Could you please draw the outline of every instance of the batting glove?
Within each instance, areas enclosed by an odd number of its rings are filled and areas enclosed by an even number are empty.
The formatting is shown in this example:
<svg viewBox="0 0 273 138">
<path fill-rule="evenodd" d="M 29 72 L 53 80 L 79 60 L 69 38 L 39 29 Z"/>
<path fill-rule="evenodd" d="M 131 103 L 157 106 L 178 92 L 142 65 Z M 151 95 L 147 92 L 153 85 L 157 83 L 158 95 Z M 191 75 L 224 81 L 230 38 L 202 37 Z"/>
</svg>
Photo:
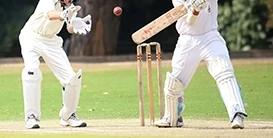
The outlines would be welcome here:
<svg viewBox="0 0 273 138">
<path fill-rule="evenodd" d="M 91 31 L 92 20 L 91 19 L 91 15 L 87 15 L 87 16 L 83 18 L 77 17 L 75 17 L 72 21 L 72 25 L 74 33 L 78 34 L 79 35 L 85 35 Z"/>
<path fill-rule="evenodd" d="M 192 8 L 196 10 L 197 11 L 199 11 L 207 7 L 207 3 L 206 5 L 207 0 L 191 0 L 190 3 Z"/>
<path fill-rule="evenodd" d="M 81 6 L 74 6 L 72 3 L 72 5 L 65 9 L 65 10 L 61 12 L 60 17 L 61 19 L 66 20 L 64 21 L 68 24 L 70 24 L 74 18 L 76 18 L 77 14 L 77 13 L 81 8 Z"/>
</svg>

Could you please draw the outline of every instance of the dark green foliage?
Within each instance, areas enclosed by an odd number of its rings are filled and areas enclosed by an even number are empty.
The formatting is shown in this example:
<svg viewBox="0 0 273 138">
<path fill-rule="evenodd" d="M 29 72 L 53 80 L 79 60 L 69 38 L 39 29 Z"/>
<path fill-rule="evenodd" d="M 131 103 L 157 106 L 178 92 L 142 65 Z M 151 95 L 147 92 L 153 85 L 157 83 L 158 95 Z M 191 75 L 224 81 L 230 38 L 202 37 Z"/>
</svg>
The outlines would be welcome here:
<svg viewBox="0 0 273 138">
<path fill-rule="evenodd" d="M 267 20 L 268 16 L 272 18 L 272 13 L 268 13 L 267 9 L 270 7 L 271 0 L 248 0 L 219 0 L 220 7 L 219 8 L 219 30 L 226 40 L 230 49 L 234 51 L 241 50 L 268 48 L 269 46 L 264 43 L 273 35 L 272 22 Z M 148 23 L 168 10 L 172 7 L 171 1 L 145 0 L 124 0 L 123 8 L 124 12 L 120 19 L 121 23 L 117 49 L 117 54 L 126 54 L 135 53 L 134 43 L 131 41 L 130 35 L 139 28 Z M 39 0 L 11 0 L 7 1 L 1 0 L 0 15 L 0 39 L 1 37 L 0 46 L 0 57 L 21 56 L 18 38 L 20 30 L 33 11 Z M 158 41 L 162 43 L 164 52 L 171 52 L 175 45 L 177 38 L 177 32 L 175 31 L 174 24 L 149 40 L 152 41 Z M 271 33 L 266 30 L 265 25 L 267 24 L 269 30 L 271 26 Z M 260 2 L 267 3 L 267 7 Z"/>
<path fill-rule="evenodd" d="M 263 3 L 266 4 L 269 11 L 269 16 L 268 14 L 269 19 L 267 23 L 267 26 L 272 29 L 273 29 L 273 5 L 272 0 L 259 0 Z M 273 35 L 270 36 L 273 37 Z"/>
<path fill-rule="evenodd" d="M 266 5 L 261 3 L 257 0 L 232 0 L 232 2 L 227 2 L 219 7 L 219 30 L 226 40 L 229 48 L 232 51 L 237 51 L 255 49 L 264 49 L 269 47 L 265 44 L 268 37 L 267 34 L 268 30 L 266 28 L 266 24 L 268 13 Z"/>
<path fill-rule="evenodd" d="M 1 20 L 0 27 L 1 25 L 0 34 L 0 39 L 1 37 L 0 46 L 0 57 L 13 56 L 20 56 L 20 53 L 18 49 L 19 45 L 18 38 L 20 30 L 33 11 L 36 3 L 37 3 L 37 0 L 22 1 L 14 0 L 10 0 L 8 1 L 1 1 L 0 4 L 2 5 L 0 9 L 0 16 Z M 13 49 L 17 51 L 15 52 L 11 52 Z"/>
</svg>

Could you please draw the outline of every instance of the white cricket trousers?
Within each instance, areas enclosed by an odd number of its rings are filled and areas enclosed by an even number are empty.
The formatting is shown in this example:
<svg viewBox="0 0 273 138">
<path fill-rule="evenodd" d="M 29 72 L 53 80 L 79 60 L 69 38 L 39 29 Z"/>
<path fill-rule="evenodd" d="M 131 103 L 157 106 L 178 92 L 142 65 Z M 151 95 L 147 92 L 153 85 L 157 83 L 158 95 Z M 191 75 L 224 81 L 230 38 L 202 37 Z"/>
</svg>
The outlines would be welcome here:
<svg viewBox="0 0 273 138">
<path fill-rule="evenodd" d="M 207 33 L 203 35 L 198 36 L 182 35 L 179 38 L 174 51 L 172 59 L 172 75 L 177 78 L 183 83 L 185 89 L 187 87 L 190 82 L 200 63 L 203 59 L 207 64 L 207 65 L 209 69 L 211 65 L 211 61 L 217 57 L 221 56 L 225 56 L 229 58 L 229 54 L 226 45 L 226 43 L 218 31 L 214 30 Z"/>
<path fill-rule="evenodd" d="M 41 116 L 40 102 L 41 96 L 41 88 L 42 74 L 39 69 L 40 63 L 39 59 L 41 56 L 53 73 L 63 86 L 68 81 L 70 77 L 76 74 L 72 68 L 67 56 L 65 52 L 62 47 L 63 42 L 62 38 L 58 36 L 48 37 L 42 36 L 36 33 L 35 34 L 32 30 L 22 29 L 19 38 L 21 46 L 21 52 L 24 62 L 24 68 L 22 72 L 23 89 L 24 97 L 24 102 L 25 120 L 32 114 L 40 120 Z M 61 87 L 60 90 L 61 92 Z"/>
<path fill-rule="evenodd" d="M 39 58 L 42 57 L 43 59 L 54 74 L 61 83 L 62 84 L 68 80 L 72 75 L 76 75 L 71 65 L 65 52 L 62 47 L 63 41 L 63 39 L 57 35 L 50 38 L 48 37 L 44 37 L 31 31 L 32 30 L 22 30 L 20 35 L 19 38 L 21 46 L 21 52 L 24 62 L 25 69 L 26 68 L 39 68 L 40 62 Z"/>
<path fill-rule="evenodd" d="M 182 35 L 180 36 L 173 54 L 172 63 L 172 75 L 178 79 L 183 83 L 185 89 L 189 84 L 201 61 L 205 61 L 209 72 L 215 80 L 222 97 L 223 101 L 226 106 L 230 120 L 232 121 L 237 113 L 241 113 L 247 116 L 244 107 L 242 100 L 240 89 L 238 83 L 234 74 L 234 69 L 231 63 L 226 43 L 220 34 L 217 30 L 213 30 L 203 35 L 198 36 Z"/>
</svg>

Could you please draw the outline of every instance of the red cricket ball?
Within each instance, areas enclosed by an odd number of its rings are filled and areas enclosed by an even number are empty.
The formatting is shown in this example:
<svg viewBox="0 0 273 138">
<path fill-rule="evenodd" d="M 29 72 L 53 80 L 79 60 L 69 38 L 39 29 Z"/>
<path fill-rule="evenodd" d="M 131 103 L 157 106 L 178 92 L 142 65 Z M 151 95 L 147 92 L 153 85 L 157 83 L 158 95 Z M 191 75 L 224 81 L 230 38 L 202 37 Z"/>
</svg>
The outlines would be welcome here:
<svg viewBox="0 0 273 138">
<path fill-rule="evenodd" d="M 116 16 L 120 16 L 122 13 L 122 8 L 118 6 L 117 6 L 113 9 L 113 12 Z"/>
</svg>

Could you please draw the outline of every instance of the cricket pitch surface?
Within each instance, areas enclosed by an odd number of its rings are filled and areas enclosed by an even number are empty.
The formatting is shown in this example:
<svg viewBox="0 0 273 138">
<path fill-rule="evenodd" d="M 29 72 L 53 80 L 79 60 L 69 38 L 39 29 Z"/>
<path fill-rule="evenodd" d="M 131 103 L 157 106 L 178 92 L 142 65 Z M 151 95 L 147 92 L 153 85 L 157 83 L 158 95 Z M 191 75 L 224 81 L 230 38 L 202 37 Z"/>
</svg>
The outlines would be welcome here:
<svg viewBox="0 0 273 138">
<path fill-rule="evenodd" d="M 42 133 L 46 134 L 47 133 L 75 133 L 86 134 L 124 136 L 142 136 L 181 137 L 244 137 L 273 137 L 273 122 L 259 121 L 245 121 L 245 129 L 231 129 L 229 121 L 198 120 L 188 119 L 184 121 L 185 125 L 181 128 L 159 128 L 150 126 L 148 120 L 144 123 L 149 124 L 144 127 L 140 126 L 139 119 L 100 119 L 96 120 L 87 120 L 88 126 L 85 128 L 79 128 L 63 127 L 58 124 L 59 120 L 49 120 L 41 121 L 40 123 L 41 129 L 34 129 L 30 130 L 25 128 L 25 122 L 0 122 L 0 133 L 34 133 L 32 134 Z"/>
</svg>

